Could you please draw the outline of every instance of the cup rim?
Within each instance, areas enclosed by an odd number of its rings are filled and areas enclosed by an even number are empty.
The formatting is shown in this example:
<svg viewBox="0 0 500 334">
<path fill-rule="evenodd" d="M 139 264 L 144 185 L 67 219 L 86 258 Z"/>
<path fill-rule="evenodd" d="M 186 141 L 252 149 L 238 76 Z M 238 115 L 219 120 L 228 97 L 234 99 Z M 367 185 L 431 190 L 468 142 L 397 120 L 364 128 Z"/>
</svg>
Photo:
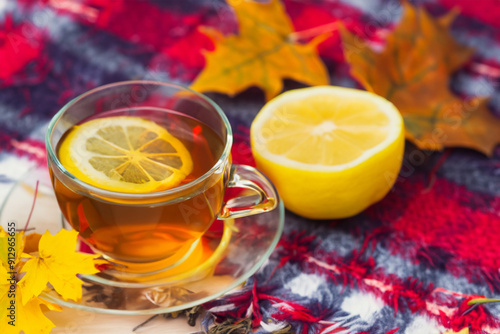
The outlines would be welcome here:
<svg viewBox="0 0 500 334">
<path fill-rule="evenodd" d="M 141 199 L 154 198 L 170 195 L 184 191 L 204 181 L 223 165 L 228 159 L 232 145 L 233 138 L 231 126 L 224 112 L 215 102 L 205 95 L 195 91 L 188 87 L 174 83 L 149 80 L 130 80 L 126 81 L 121 81 L 103 85 L 94 88 L 79 95 L 68 102 L 53 116 L 48 125 L 45 137 L 45 145 L 49 158 L 64 175 L 84 188 L 89 192 L 100 195 L 99 196 L 122 199 L 131 199 L 141 197 Z M 79 179 L 69 172 L 62 164 L 55 153 L 50 140 L 52 134 L 55 126 L 61 118 L 65 111 L 84 98 L 99 91 L 117 86 L 133 85 L 138 84 L 154 85 L 166 87 L 172 87 L 179 90 L 187 91 L 201 98 L 214 108 L 217 113 L 221 118 L 226 128 L 226 140 L 224 149 L 221 155 L 217 161 L 209 170 L 199 177 L 185 184 L 161 191 L 146 193 L 132 193 L 111 191 L 94 186 Z"/>
</svg>

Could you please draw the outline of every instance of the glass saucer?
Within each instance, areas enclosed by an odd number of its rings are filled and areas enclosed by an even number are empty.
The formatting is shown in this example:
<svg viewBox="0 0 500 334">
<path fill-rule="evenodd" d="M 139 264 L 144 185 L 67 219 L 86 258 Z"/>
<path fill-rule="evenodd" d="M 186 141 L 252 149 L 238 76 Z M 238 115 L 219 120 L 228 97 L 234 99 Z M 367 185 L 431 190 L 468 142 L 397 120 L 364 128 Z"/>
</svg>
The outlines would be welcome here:
<svg viewBox="0 0 500 334">
<path fill-rule="evenodd" d="M 212 250 L 205 260 L 200 265 L 185 272 L 171 276 L 168 280 L 136 283 L 130 282 L 116 282 L 103 275 L 84 275 L 80 278 L 85 282 L 83 298 L 80 302 L 65 301 L 54 291 L 43 293 L 42 298 L 63 306 L 94 312 L 113 314 L 126 314 L 131 315 L 169 313 L 189 308 L 217 298 L 241 285 L 264 264 L 276 246 L 282 233 L 284 222 L 284 208 L 280 200 L 279 206 L 274 210 L 256 215 L 223 222 L 217 220 L 203 238 L 202 242 Z M 37 182 L 38 186 L 36 201 L 29 223 L 29 230 L 43 234 L 48 229 L 53 235 L 63 228 L 72 229 L 62 217 L 52 189 L 47 168 L 38 168 L 30 171 L 18 182 L 13 186 L 0 208 L 0 222 L 4 229 L 7 222 L 16 222 L 16 228 L 23 229 L 29 216 Z"/>
</svg>

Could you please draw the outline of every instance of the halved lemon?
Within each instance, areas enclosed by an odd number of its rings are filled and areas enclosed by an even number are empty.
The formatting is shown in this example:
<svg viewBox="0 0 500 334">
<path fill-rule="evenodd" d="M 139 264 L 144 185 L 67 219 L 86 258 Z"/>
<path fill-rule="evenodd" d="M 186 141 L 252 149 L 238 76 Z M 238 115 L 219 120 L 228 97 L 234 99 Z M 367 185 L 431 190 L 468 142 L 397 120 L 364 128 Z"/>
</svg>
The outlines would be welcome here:
<svg viewBox="0 0 500 334">
<path fill-rule="evenodd" d="M 353 89 L 329 86 L 320 86 L 289 91 L 268 102 L 258 114 L 251 126 L 251 144 L 257 167 L 265 173 L 275 184 L 286 207 L 297 214 L 314 219 L 328 219 L 349 217 L 360 212 L 373 203 L 383 198 L 393 185 L 401 166 L 404 147 L 404 127 L 402 117 L 394 105 L 385 99 L 369 92 Z"/>
<path fill-rule="evenodd" d="M 190 154 L 182 142 L 173 136 L 164 128 L 153 121 L 138 117 L 128 116 L 119 116 L 94 119 L 74 127 L 64 139 L 58 151 L 60 161 L 65 168 L 77 178 L 93 186 L 112 191 L 131 193 L 142 193 L 165 190 L 176 186 L 192 172 L 193 164 Z"/>
</svg>

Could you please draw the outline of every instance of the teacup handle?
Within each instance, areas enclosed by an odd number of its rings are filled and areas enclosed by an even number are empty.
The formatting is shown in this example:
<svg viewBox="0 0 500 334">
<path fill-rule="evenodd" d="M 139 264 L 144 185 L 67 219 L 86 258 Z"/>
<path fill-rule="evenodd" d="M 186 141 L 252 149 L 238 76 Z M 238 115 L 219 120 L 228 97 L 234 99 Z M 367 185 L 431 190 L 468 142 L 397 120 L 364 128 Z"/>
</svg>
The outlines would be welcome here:
<svg viewBox="0 0 500 334">
<path fill-rule="evenodd" d="M 279 204 L 279 197 L 276 190 L 270 181 L 259 171 L 253 167 L 242 165 L 232 165 L 229 178 L 228 187 L 245 188 L 254 191 L 255 195 L 245 196 L 237 196 L 226 201 L 223 206 L 218 216 L 219 219 L 229 219 L 242 217 L 256 214 L 272 210 Z"/>
</svg>

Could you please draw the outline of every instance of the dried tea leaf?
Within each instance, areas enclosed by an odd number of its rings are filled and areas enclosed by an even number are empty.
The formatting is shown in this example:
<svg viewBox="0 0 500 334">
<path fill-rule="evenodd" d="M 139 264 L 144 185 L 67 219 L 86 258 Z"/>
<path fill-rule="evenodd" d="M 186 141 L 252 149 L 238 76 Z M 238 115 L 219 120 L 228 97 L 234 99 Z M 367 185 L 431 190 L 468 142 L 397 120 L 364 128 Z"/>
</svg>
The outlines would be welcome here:
<svg viewBox="0 0 500 334">
<path fill-rule="evenodd" d="M 215 51 L 205 53 L 207 63 L 204 69 L 190 86 L 195 90 L 203 92 L 212 91 L 233 95 L 251 86 L 257 86 L 263 89 L 268 100 L 280 93 L 283 87 L 282 79 L 287 78 L 311 85 L 323 85 L 328 84 L 328 72 L 318 55 L 316 48 L 327 36 L 319 35 L 306 44 L 297 43 L 291 36 L 293 29 L 292 23 L 279 0 L 271 0 L 267 2 L 228 0 L 229 4 L 233 7 L 239 23 L 239 35 L 222 36 L 217 30 L 205 28 L 204 32 L 212 39 L 215 45 Z"/>
<path fill-rule="evenodd" d="M 203 310 L 200 305 L 185 310 L 169 313 L 163 314 L 163 317 L 167 319 L 170 318 L 176 318 L 180 316 L 180 315 L 184 315 L 186 316 L 188 325 L 192 326 L 193 328 L 196 324 L 196 321 L 200 314 Z"/>
<path fill-rule="evenodd" d="M 401 22 L 388 37 L 385 48 L 382 52 L 377 53 L 358 37 L 345 29 L 341 29 L 345 55 L 351 66 L 351 73 L 367 90 L 382 96 L 394 103 L 404 117 L 407 138 L 423 149 L 440 150 L 444 147 L 457 146 L 472 148 L 491 156 L 495 147 L 500 141 L 500 119 L 494 116 L 487 108 L 487 100 L 478 98 L 467 101 L 455 96 L 448 88 L 450 75 L 471 58 L 473 50 L 456 42 L 448 29 L 455 15 L 454 12 L 435 20 L 424 9 L 412 7 L 408 2 L 403 2 L 404 11 Z"/>
<path fill-rule="evenodd" d="M 252 320 L 248 318 L 240 320 L 231 319 L 227 319 L 223 322 L 212 327 L 208 330 L 208 334 L 247 334 L 252 332 Z"/>
<path fill-rule="evenodd" d="M 170 318 L 177 318 L 181 315 L 184 314 L 187 318 L 188 325 L 192 326 L 193 328 L 196 324 L 196 321 L 198 317 L 203 310 L 201 306 L 199 305 L 189 309 L 168 313 L 162 314 L 163 318 L 167 319 Z M 148 323 L 157 317 L 158 317 L 158 314 L 149 318 L 140 324 L 135 327 L 134 327 L 132 331 L 134 332 L 140 329 Z"/>
</svg>

